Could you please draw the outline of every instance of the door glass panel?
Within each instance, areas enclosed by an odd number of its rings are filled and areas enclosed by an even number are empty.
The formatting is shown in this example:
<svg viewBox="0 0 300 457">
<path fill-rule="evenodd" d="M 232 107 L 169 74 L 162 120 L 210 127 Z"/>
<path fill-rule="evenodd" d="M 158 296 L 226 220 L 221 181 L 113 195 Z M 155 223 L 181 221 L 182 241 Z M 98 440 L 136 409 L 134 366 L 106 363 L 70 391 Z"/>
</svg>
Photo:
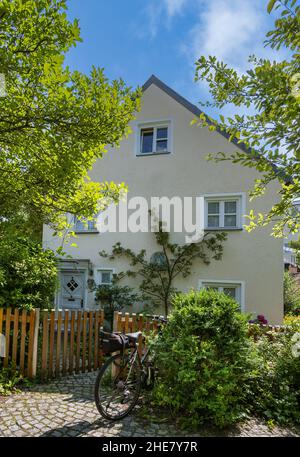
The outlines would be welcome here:
<svg viewBox="0 0 300 457">
<path fill-rule="evenodd" d="M 70 281 L 67 284 L 67 286 L 70 290 L 72 292 L 78 287 L 78 283 L 75 281 L 73 277 L 72 277 Z"/>
</svg>

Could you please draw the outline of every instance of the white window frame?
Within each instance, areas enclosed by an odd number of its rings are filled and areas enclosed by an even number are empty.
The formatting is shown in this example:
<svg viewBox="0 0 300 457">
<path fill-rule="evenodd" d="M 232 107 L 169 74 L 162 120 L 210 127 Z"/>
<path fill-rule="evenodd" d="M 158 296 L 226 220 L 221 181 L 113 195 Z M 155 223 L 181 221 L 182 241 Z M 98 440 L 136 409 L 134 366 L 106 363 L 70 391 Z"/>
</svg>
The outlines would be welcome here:
<svg viewBox="0 0 300 457">
<path fill-rule="evenodd" d="M 111 283 L 111 282 L 109 283 L 102 282 L 102 272 L 110 272 L 111 274 L 111 281 L 112 281 L 112 277 L 115 272 L 115 269 L 111 268 L 101 267 L 102 268 L 97 268 L 97 284 L 100 285 L 110 285 Z"/>
<path fill-rule="evenodd" d="M 237 293 L 236 300 L 240 305 L 241 312 L 245 312 L 245 281 L 238 280 L 234 280 L 212 279 L 200 279 L 199 282 L 199 289 L 206 288 L 208 284 L 209 285 L 216 287 L 218 287 L 218 289 L 222 289 L 228 287 L 233 287 L 237 288 Z"/>
<path fill-rule="evenodd" d="M 151 120 L 137 123 L 135 127 L 136 132 L 135 141 L 135 156 L 143 156 L 158 155 L 169 154 L 173 152 L 173 123 L 172 119 L 161 119 L 157 120 Z M 152 152 L 144 153 L 141 152 L 141 135 L 143 129 L 153 129 L 153 145 L 152 149 L 156 149 L 157 139 L 157 128 L 168 128 L 167 147 L 167 151 L 160 151 L 152 150 Z"/>
<path fill-rule="evenodd" d="M 222 231 L 231 230 L 244 230 L 243 226 L 245 223 L 246 194 L 243 192 L 239 193 L 229 193 L 207 194 L 203 195 L 204 199 L 204 230 L 224 230 Z M 236 210 L 236 226 L 230 226 L 226 227 L 224 226 L 225 214 L 225 201 L 237 201 Z M 211 227 L 208 226 L 208 202 L 219 202 L 219 226 Z"/>
</svg>

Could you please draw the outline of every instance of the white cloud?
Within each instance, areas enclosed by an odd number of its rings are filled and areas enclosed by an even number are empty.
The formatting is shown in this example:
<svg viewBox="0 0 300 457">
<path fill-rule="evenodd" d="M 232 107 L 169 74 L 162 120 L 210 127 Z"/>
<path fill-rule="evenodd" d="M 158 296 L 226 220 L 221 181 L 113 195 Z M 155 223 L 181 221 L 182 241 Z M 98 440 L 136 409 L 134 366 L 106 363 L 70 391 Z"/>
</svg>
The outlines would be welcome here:
<svg viewBox="0 0 300 457">
<path fill-rule="evenodd" d="M 199 1 L 199 14 L 197 23 L 191 30 L 189 44 L 185 46 L 186 51 L 188 49 L 194 62 L 201 55 L 215 55 L 219 59 L 233 66 L 238 70 L 242 70 L 247 61 L 247 56 L 255 51 L 256 46 L 258 42 L 262 43 L 264 38 L 264 28 L 265 12 L 262 8 L 258 8 L 259 3 L 262 3 L 257 0 L 208 0 L 203 1 Z"/>
<path fill-rule="evenodd" d="M 187 4 L 189 0 L 163 0 L 164 5 L 166 9 L 168 17 L 172 18 L 174 16 L 181 13 L 183 9 L 183 7 Z"/>
<path fill-rule="evenodd" d="M 143 38 L 149 36 L 152 38 L 155 38 L 159 30 L 163 27 L 170 28 L 173 18 L 178 15 L 182 14 L 184 8 L 191 0 L 148 0 L 147 6 L 143 9 L 143 14 L 147 19 L 147 24 L 142 31 L 138 30 L 138 37 Z"/>
<path fill-rule="evenodd" d="M 156 5 L 153 3 L 149 3 L 151 4 L 147 5 L 146 10 L 145 12 L 148 19 L 148 32 L 148 33 L 152 39 L 153 38 L 157 35 L 157 32 L 159 28 L 161 12 L 162 12 L 162 5 Z M 147 31 L 147 30 L 144 30 L 143 34 L 145 35 L 145 31 Z"/>
</svg>

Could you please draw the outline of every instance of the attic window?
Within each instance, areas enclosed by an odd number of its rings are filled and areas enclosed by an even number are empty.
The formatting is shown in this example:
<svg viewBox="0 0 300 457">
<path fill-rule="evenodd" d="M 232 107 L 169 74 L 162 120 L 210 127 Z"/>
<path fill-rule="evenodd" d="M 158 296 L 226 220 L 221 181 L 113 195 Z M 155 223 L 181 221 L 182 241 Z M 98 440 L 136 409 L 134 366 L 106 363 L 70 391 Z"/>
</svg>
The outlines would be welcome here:
<svg viewBox="0 0 300 457">
<path fill-rule="evenodd" d="M 138 130 L 139 138 L 137 151 L 137 155 L 158 154 L 168 153 L 171 152 L 171 139 L 170 134 L 171 129 L 169 123 L 160 123 L 156 125 L 140 125 Z"/>
</svg>

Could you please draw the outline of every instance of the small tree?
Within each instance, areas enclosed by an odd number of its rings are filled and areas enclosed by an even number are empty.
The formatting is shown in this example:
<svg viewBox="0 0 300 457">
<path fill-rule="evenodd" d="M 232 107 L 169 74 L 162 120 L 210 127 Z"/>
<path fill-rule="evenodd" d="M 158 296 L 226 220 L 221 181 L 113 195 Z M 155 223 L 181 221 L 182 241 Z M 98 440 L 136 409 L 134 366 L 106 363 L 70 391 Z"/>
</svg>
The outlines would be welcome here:
<svg viewBox="0 0 300 457">
<path fill-rule="evenodd" d="M 130 249 L 123 247 L 120 242 L 116 243 L 113 247 L 111 255 L 103 251 L 98 254 L 113 261 L 117 257 L 126 257 L 133 269 L 120 274 L 120 278 L 125 276 L 134 277 L 141 277 L 141 282 L 139 285 L 143 299 L 150 300 L 155 306 L 163 305 L 165 314 L 168 315 L 172 297 L 178 291 L 174 286 L 174 280 L 179 277 L 187 278 L 191 273 L 193 264 L 196 259 L 200 259 L 204 264 L 209 265 L 210 259 L 221 260 L 223 252 L 223 247 L 222 243 L 226 240 L 226 234 L 222 232 L 218 233 L 206 233 L 200 242 L 181 245 L 170 242 L 170 234 L 162 229 L 162 223 L 160 222 L 159 227 L 159 231 L 154 234 L 160 251 L 154 253 L 148 260 L 146 250 L 143 249 L 137 254 Z"/>
<path fill-rule="evenodd" d="M 113 317 L 115 311 L 120 311 L 126 307 L 130 306 L 139 299 L 139 295 L 133 292 L 133 289 L 126 285 L 122 286 L 118 284 L 118 276 L 114 275 L 113 279 L 112 284 L 106 284 L 94 285 L 91 289 L 95 291 L 95 300 L 101 305 L 104 310 L 105 318 L 109 324 L 110 329 L 114 328 L 113 327 Z"/>
</svg>

